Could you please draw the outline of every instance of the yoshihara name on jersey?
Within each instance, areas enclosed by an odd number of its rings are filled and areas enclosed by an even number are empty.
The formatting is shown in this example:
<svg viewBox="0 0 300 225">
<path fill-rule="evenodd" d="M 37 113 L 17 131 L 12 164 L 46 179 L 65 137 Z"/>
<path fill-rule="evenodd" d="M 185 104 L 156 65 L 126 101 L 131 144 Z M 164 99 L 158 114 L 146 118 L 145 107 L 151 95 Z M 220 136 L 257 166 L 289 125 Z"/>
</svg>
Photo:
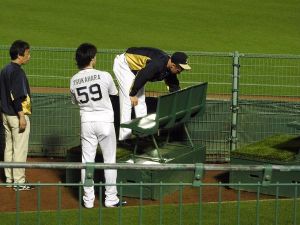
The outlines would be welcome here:
<svg viewBox="0 0 300 225">
<path fill-rule="evenodd" d="M 101 79 L 100 74 L 95 74 L 97 75 L 91 75 L 86 77 L 73 80 L 73 85 L 77 85 L 87 82 L 96 81 L 94 80 L 99 80 Z"/>
</svg>

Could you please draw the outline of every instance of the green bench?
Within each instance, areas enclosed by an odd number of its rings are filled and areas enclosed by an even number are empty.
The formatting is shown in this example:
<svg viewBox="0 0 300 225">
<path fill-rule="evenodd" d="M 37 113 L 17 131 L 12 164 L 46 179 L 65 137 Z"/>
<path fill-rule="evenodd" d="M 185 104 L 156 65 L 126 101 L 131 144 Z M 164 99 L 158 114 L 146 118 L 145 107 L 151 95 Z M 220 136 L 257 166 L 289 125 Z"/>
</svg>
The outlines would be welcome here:
<svg viewBox="0 0 300 225">
<path fill-rule="evenodd" d="M 201 83 L 166 95 L 158 96 L 156 112 L 148 115 L 147 116 L 134 119 L 125 123 L 120 124 L 120 127 L 132 129 L 132 134 L 136 136 L 136 142 L 134 147 L 133 158 L 134 163 L 136 157 L 138 157 L 136 153 L 138 148 L 139 139 L 144 137 L 151 136 L 152 141 L 157 151 L 158 161 L 161 162 L 165 162 L 160 152 L 155 135 L 160 133 L 161 130 L 167 130 L 168 134 L 165 142 L 168 143 L 170 135 L 169 134 L 170 129 L 180 124 L 183 124 L 184 130 L 187 136 L 188 141 L 191 147 L 194 147 L 193 143 L 189 134 L 186 124 L 192 117 L 203 115 L 205 109 L 206 101 L 207 83 Z"/>
</svg>

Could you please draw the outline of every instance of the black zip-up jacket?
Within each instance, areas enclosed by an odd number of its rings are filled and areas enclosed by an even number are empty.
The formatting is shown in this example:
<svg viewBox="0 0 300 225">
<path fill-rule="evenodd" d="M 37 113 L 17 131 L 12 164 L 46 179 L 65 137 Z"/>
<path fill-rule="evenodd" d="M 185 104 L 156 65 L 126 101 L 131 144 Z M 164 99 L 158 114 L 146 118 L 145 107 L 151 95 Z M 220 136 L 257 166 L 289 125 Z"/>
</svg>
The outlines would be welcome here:
<svg viewBox="0 0 300 225">
<path fill-rule="evenodd" d="M 11 62 L 11 63 L 4 67 L 1 72 L 0 79 L 0 89 L 1 111 L 8 115 L 18 115 L 18 112 L 22 111 L 22 103 L 28 94 L 30 97 L 30 89 L 27 77 L 21 66 L 15 63 Z"/>
<path fill-rule="evenodd" d="M 130 91 L 130 96 L 135 96 L 140 89 L 149 81 L 151 82 L 160 81 L 164 80 L 170 92 L 176 91 L 180 89 L 179 82 L 176 74 L 172 74 L 168 68 L 167 70 L 167 64 L 170 57 L 169 55 L 161 50 L 155 48 L 145 47 L 131 47 L 133 48 L 128 48 L 125 54 L 126 59 L 130 69 L 136 76 Z"/>
</svg>

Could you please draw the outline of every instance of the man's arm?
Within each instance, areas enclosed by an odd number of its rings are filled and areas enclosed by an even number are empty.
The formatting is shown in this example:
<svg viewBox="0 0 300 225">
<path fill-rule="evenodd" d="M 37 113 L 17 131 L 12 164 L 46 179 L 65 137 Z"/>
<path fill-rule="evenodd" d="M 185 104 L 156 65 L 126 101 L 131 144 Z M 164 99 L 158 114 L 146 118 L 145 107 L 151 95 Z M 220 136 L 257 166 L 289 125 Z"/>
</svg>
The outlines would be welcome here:
<svg viewBox="0 0 300 225">
<path fill-rule="evenodd" d="M 111 74 L 107 72 L 108 80 L 109 84 L 108 87 L 109 95 L 117 95 L 118 93 L 118 91 L 113 80 L 111 75 L 109 75 Z"/>
<path fill-rule="evenodd" d="M 169 74 L 169 76 L 164 79 L 166 80 L 164 80 L 166 85 L 167 85 L 169 92 L 172 92 L 180 90 L 179 80 L 178 79 L 176 75 L 171 74 L 170 76 Z"/>
<path fill-rule="evenodd" d="M 140 70 L 136 75 L 135 79 L 133 83 L 130 91 L 129 96 L 132 97 L 136 96 L 137 92 L 146 84 L 146 82 L 152 79 L 158 71 L 159 68 L 155 62 L 149 62 L 146 66 L 146 67 Z"/>
<path fill-rule="evenodd" d="M 20 98 L 16 98 L 18 99 L 13 99 L 12 104 L 13 102 L 13 106 L 18 115 L 19 121 L 19 132 L 23 132 L 25 129 L 27 125 L 27 122 L 26 122 L 24 113 L 22 109 L 22 100 L 24 99 Z"/>
<path fill-rule="evenodd" d="M 72 104 L 78 104 L 78 102 L 76 98 L 75 93 L 72 91 L 74 90 L 70 90 L 71 100 Z"/>
<path fill-rule="evenodd" d="M 73 85 L 73 77 L 70 81 L 70 90 L 71 100 L 72 104 L 78 104 L 78 102 L 76 98 L 75 91 Z"/>
</svg>

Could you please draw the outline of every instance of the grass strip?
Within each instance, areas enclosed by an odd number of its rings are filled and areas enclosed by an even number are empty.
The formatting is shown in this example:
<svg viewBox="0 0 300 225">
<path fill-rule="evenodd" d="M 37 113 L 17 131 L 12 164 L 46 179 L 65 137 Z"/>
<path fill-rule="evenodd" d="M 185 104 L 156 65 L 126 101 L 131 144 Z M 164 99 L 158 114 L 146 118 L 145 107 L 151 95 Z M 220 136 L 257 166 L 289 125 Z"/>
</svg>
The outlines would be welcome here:
<svg viewBox="0 0 300 225">
<path fill-rule="evenodd" d="M 285 225 L 292 224 L 300 219 L 300 214 L 295 212 L 295 206 L 299 204 L 299 200 L 289 199 L 281 200 L 265 200 L 259 201 L 259 204 L 255 201 L 232 202 L 210 203 L 204 203 L 202 206 L 202 224 L 217 224 L 217 220 L 221 219 L 221 224 L 228 225 L 237 224 L 238 214 L 239 213 L 240 224 L 247 225 L 260 224 L 269 225 L 274 224 L 275 218 L 274 214 L 276 209 L 278 213 L 276 218 L 279 225 Z M 158 206 L 142 206 L 142 220 L 144 225 L 148 225 L 159 224 L 162 217 L 162 223 L 166 225 L 183 224 L 193 225 L 199 224 L 198 218 L 199 208 L 199 204 L 183 204 L 181 208 L 175 204 L 173 205 L 165 205 L 161 208 Z M 140 208 L 137 206 L 127 207 L 121 208 L 122 212 L 121 215 L 122 224 L 131 224 L 129 225 L 139 224 L 139 212 Z M 109 225 L 119 224 L 119 218 L 120 208 L 103 208 L 102 213 L 101 224 L 111 224 Z M 82 224 L 94 225 L 99 224 L 99 208 L 93 209 L 82 209 Z M 61 224 L 71 225 L 79 224 L 78 217 L 79 209 L 72 210 L 62 210 L 60 213 L 60 220 Z M 40 213 L 41 217 L 41 224 L 53 225 L 58 223 L 58 213 L 55 211 L 44 211 Z M 19 214 L 20 224 L 37 224 L 37 212 L 23 212 Z M 1 225 L 11 225 L 16 224 L 16 214 L 2 212 L 0 216 Z M 159 213 L 163 213 L 161 218 Z M 239 205 L 239 211 L 237 209 Z"/>
</svg>

